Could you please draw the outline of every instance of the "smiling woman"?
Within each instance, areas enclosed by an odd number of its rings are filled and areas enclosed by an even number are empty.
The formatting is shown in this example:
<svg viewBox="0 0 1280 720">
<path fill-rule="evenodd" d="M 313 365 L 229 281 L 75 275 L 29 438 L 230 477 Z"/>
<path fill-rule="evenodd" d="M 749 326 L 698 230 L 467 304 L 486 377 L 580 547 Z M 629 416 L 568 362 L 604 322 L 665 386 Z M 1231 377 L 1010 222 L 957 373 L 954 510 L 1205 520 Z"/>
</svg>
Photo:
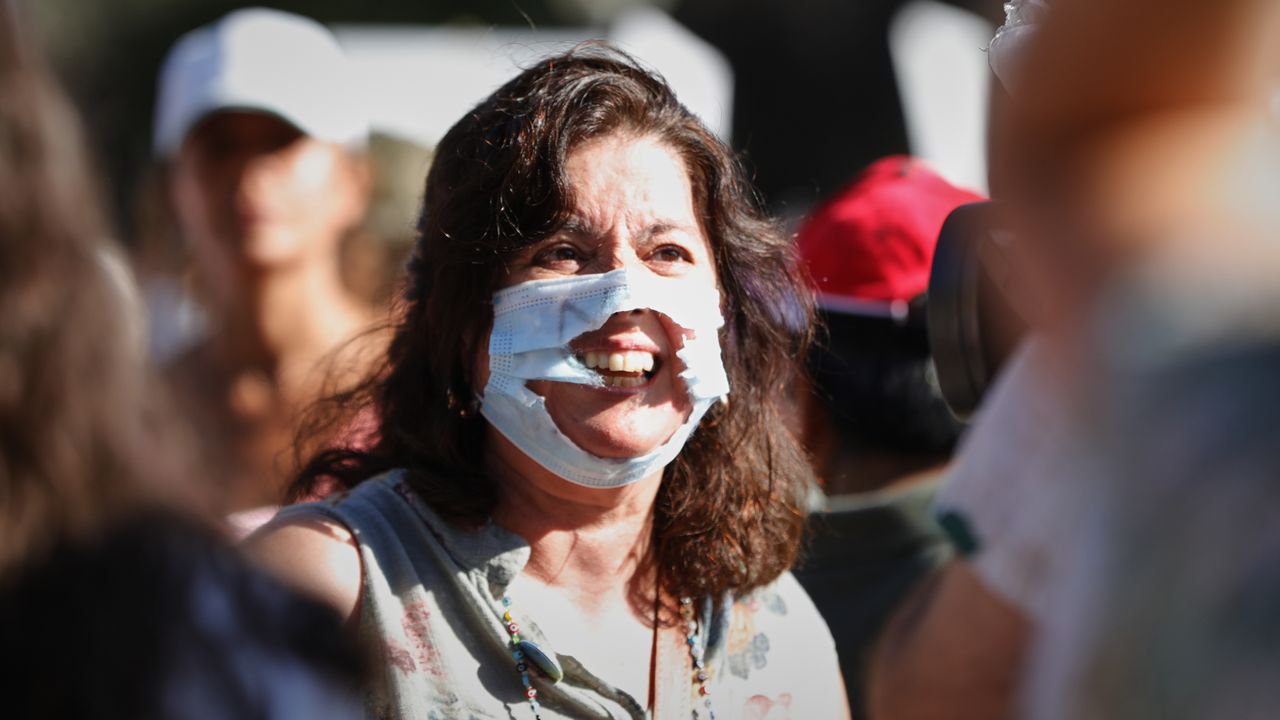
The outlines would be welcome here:
<svg viewBox="0 0 1280 720">
<path fill-rule="evenodd" d="M 371 713 L 380 717 L 690 718 L 701 717 L 840 718 L 848 715 L 830 634 L 788 571 L 797 554 L 811 470 L 781 418 L 782 395 L 810 338 L 811 303 L 799 282 L 790 244 L 761 212 L 730 151 L 677 101 L 666 84 L 617 51 L 591 44 L 532 66 L 465 115 L 442 140 L 430 172 L 400 320 L 383 369 L 356 392 L 336 399 L 330 422 L 378 416 L 377 439 L 369 449 L 333 448 L 314 457 L 294 487 L 301 498 L 336 480 L 350 490 L 324 501 L 291 507 L 251 542 L 259 558 L 335 605 L 381 649 L 387 671 L 370 695 Z"/>
</svg>

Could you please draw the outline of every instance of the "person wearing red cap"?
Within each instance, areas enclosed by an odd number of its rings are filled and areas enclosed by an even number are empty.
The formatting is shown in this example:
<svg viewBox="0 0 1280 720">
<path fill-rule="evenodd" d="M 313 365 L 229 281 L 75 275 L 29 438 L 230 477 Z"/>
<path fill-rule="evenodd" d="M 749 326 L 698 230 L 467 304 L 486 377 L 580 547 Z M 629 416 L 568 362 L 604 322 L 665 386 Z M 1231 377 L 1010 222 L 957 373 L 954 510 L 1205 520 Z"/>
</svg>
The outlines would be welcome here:
<svg viewBox="0 0 1280 720">
<path fill-rule="evenodd" d="M 843 190 L 819 206 L 798 232 L 797 246 L 815 287 L 828 336 L 811 358 L 815 387 L 806 403 L 804 433 L 828 495 L 838 496 L 902 486 L 938 467 L 949 455 L 960 427 L 946 407 L 936 384 L 925 326 L 925 298 L 935 245 L 944 220 L 955 207 L 984 199 L 978 194 L 954 187 L 918 159 L 896 155 L 874 163 Z"/>
<path fill-rule="evenodd" d="M 944 220 L 956 207 L 985 198 L 953 186 L 918 159 L 896 155 L 874 163 L 845 188 L 819 206 L 800 228 L 796 244 L 814 284 L 826 334 L 810 357 L 812 388 L 799 394 L 803 412 L 803 436 L 827 495 L 827 509 L 818 515 L 807 563 L 796 574 L 824 615 L 836 638 L 854 717 L 865 716 L 863 691 L 856 679 L 865 676 L 866 656 L 888 614 L 926 572 L 946 559 L 948 544 L 929 516 L 938 474 L 950 457 L 962 428 L 943 401 L 933 368 L 925 325 L 925 298 L 935 245 Z"/>
<path fill-rule="evenodd" d="M 1044 17 L 1022 16 L 1027 3 L 1009 3 L 1009 21 L 1025 39 L 1011 58 L 994 51 L 993 66 L 1018 71 L 1003 79 L 1009 92 L 993 119 L 991 166 L 998 199 L 1008 210 L 1012 284 L 1005 301 L 1025 312 L 1032 332 L 986 394 L 948 475 L 938 507 L 968 539 L 967 547 L 902 603 L 874 650 L 867 687 L 876 720 L 1273 717 L 1277 711 L 1231 680 L 1272 671 L 1235 641 L 1227 658 L 1214 640 L 1241 631 L 1216 624 L 1215 607 L 1241 617 L 1240 603 L 1216 602 L 1190 609 L 1198 597 L 1228 598 L 1235 559 L 1266 544 L 1238 510 L 1229 536 L 1205 537 L 1206 516 L 1221 512 L 1219 502 L 1250 481 L 1256 455 L 1231 415 L 1266 393 L 1266 383 L 1240 381 L 1240 403 L 1219 394 L 1210 408 L 1186 393 L 1198 386 L 1193 373 L 1152 385 L 1152 369 L 1179 356 L 1225 363 L 1197 379 L 1241 377 L 1242 367 L 1220 357 L 1224 347 L 1243 347 L 1222 334 L 1239 318 L 1214 298 L 1263 299 L 1274 285 L 1274 185 L 1260 178 L 1274 176 L 1274 106 L 1280 5 L 1254 2 L 1164 3 L 1153 0 L 1051 2 Z M 1192 338 L 1168 339 L 1191 325 L 1216 334 L 1205 347 Z M 1146 391 L 1162 403 L 1148 416 L 1132 404 Z M 1212 568 L 1212 583 L 1196 586 L 1199 563 Z M 1257 255 L 1246 249 L 1260 239 L 1269 250 Z M 1273 328 L 1274 307 L 1261 312 Z M 1260 584 L 1244 594 L 1257 599 Z"/>
<path fill-rule="evenodd" d="M 848 186 L 822 204 L 801 227 L 797 237 L 798 248 L 817 288 L 819 305 L 830 313 L 895 319 L 900 324 L 906 319 L 908 306 L 927 292 L 934 249 L 943 223 L 952 210 L 967 203 L 985 201 L 979 194 L 953 186 L 920 160 L 907 156 L 891 156 L 873 163 Z"/>
</svg>

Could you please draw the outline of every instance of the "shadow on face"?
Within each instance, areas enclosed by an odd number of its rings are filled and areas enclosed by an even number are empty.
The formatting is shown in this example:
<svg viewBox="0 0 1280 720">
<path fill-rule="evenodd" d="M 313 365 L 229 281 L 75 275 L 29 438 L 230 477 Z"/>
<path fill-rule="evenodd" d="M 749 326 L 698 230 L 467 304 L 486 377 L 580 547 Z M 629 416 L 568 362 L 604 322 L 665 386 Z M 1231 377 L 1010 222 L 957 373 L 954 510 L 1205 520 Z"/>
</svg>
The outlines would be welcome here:
<svg viewBox="0 0 1280 720">
<path fill-rule="evenodd" d="M 367 204 L 369 173 L 362 159 L 340 145 L 311 137 L 277 116 L 256 112 L 226 111 L 212 114 L 191 130 L 175 157 L 171 168 L 170 197 L 181 230 L 191 246 L 201 272 L 214 286 L 215 292 L 245 276 L 272 270 L 311 264 L 335 263 L 342 237 L 361 219 Z"/>
</svg>

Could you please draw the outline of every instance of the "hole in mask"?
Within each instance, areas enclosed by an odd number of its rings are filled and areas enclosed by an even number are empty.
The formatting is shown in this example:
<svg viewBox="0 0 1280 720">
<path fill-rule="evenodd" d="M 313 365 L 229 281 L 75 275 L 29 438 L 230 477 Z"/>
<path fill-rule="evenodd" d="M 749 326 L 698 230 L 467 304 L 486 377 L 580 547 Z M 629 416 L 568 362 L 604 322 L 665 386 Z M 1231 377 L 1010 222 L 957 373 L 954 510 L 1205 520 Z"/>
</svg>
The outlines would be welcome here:
<svg viewBox="0 0 1280 720">
<path fill-rule="evenodd" d="M 603 384 L 608 387 L 640 387 L 647 383 L 660 371 L 663 362 L 662 355 L 643 350 L 614 350 L 602 349 L 576 352 L 575 357 L 585 366 L 599 375 Z"/>
<path fill-rule="evenodd" d="M 638 388 L 647 385 L 683 348 L 686 340 L 693 337 L 693 333 L 677 324 L 664 314 L 649 310 L 660 324 L 660 331 L 667 342 L 663 343 L 654 342 L 652 337 L 624 339 L 620 342 L 605 332 L 608 322 L 596 330 L 581 335 L 570 343 L 568 349 L 575 359 L 598 377 L 600 386 L 619 388 Z"/>
</svg>

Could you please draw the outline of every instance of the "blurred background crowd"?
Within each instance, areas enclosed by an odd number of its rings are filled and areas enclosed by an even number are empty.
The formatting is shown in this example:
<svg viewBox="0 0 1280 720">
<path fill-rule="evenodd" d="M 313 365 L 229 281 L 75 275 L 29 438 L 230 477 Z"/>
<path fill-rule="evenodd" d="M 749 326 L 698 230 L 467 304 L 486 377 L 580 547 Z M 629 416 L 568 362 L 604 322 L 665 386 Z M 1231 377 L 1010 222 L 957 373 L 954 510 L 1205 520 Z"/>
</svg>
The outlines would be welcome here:
<svg viewBox="0 0 1280 720">
<path fill-rule="evenodd" d="M 804 442 L 818 479 L 799 579 L 831 627 L 854 718 L 1268 718 L 1280 713 L 1276 554 L 1277 382 L 1275 269 L 1280 268 L 1280 16 L 1264 1 L 1051 0 L 940 2 L 933 0 L 504 0 L 359 3 L 301 0 L 251 10 L 234 1 L 0 2 L 0 328 L 0 685 L 16 689 L 15 717 L 349 717 L 372 660 L 343 642 L 336 619 L 244 562 L 231 545 L 272 517 L 317 438 L 369 443 L 373 420 L 328 428 L 313 407 L 378 366 L 434 149 L 454 121 L 525 65 L 589 39 L 605 38 L 659 72 L 708 127 L 740 154 L 764 205 L 791 232 L 817 301 L 820 339 L 790 386 L 789 429 Z"/>
</svg>

